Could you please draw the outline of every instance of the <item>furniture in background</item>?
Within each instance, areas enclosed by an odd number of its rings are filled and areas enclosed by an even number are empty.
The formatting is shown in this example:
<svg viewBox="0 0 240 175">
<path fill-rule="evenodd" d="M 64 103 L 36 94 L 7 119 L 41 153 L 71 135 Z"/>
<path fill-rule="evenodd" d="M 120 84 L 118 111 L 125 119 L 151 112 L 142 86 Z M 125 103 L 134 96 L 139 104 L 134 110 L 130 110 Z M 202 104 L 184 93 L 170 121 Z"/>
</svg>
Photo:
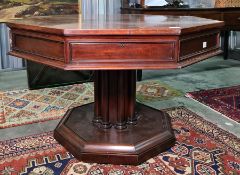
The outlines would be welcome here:
<svg viewBox="0 0 240 175">
<path fill-rule="evenodd" d="M 138 164 L 156 155 L 174 145 L 175 141 L 174 133 L 171 127 L 170 117 L 166 112 L 160 111 L 136 102 L 136 69 L 168 69 L 181 68 L 195 63 L 220 53 L 220 28 L 224 26 L 223 22 L 194 17 L 175 17 L 151 15 L 133 15 L 124 14 L 111 16 L 100 16 L 96 19 L 82 20 L 80 16 L 65 16 L 29 18 L 24 20 L 14 20 L 8 22 L 13 40 L 10 54 L 22 58 L 65 70 L 95 70 L 94 91 L 94 103 L 81 106 L 69 110 L 54 131 L 54 138 L 79 160 L 90 162 L 120 164 Z"/>
<path fill-rule="evenodd" d="M 37 89 L 49 87 L 61 86 L 65 85 L 81 83 L 92 81 L 93 81 L 94 72 L 90 70 L 84 71 L 64 71 L 58 68 L 51 67 L 46 65 L 30 61 L 27 61 L 27 67 L 26 65 L 27 72 L 28 84 L 28 88 L 32 90 Z"/>
</svg>

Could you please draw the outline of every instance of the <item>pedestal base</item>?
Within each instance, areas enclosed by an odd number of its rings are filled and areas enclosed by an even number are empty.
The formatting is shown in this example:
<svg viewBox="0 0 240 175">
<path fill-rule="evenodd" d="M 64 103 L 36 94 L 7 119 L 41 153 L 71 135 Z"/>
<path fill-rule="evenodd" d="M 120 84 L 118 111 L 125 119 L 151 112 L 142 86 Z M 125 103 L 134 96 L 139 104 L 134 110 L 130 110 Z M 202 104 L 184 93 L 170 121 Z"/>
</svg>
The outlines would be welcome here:
<svg viewBox="0 0 240 175">
<path fill-rule="evenodd" d="M 120 164 L 131 164 L 135 165 L 143 162 L 174 145 L 175 141 L 174 133 L 171 128 L 170 118 L 167 113 L 146 106 L 142 104 L 137 103 L 136 108 L 138 118 L 136 126 L 129 124 L 126 129 L 120 130 L 116 129 L 113 127 L 109 129 L 103 129 L 98 126 L 93 124 L 92 121 L 94 117 L 93 103 L 74 108 L 68 111 L 55 130 L 54 135 L 55 139 L 61 144 L 78 159 L 85 162 Z"/>
</svg>

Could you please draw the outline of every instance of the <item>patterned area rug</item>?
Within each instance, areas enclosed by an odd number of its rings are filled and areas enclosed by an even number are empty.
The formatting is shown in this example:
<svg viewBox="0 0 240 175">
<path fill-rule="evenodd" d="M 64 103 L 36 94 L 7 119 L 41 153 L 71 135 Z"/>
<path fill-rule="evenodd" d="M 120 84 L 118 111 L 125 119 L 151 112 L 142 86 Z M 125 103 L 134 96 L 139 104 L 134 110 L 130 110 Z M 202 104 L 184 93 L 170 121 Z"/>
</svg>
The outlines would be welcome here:
<svg viewBox="0 0 240 175">
<path fill-rule="evenodd" d="M 240 86 L 236 86 L 232 87 L 222 88 L 217 89 L 205 90 L 194 92 L 188 93 L 186 96 L 194 99 L 202 103 L 219 112 L 229 118 L 239 123 L 240 123 Z"/>
<path fill-rule="evenodd" d="M 82 84 L 77 84 L 68 86 L 64 86 L 53 88 L 48 88 L 37 90 L 19 90 L 3 92 L 0 92 L 0 128 L 4 128 L 39 122 L 62 118 L 65 113 L 68 109 L 88 103 L 93 102 L 93 83 L 84 83 Z M 142 102 L 150 100 L 159 100 L 166 99 L 181 95 L 181 93 L 166 85 L 157 81 L 143 81 L 137 85 L 137 98 Z"/>
<path fill-rule="evenodd" d="M 90 164 L 77 161 L 76 159 L 54 140 L 52 132 L 0 142 L 0 174 L 8 175 L 12 174 L 31 175 L 90 175 L 173 175 L 188 175 L 192 174 L 201 175 L 235 175 L 240 174 L 240 139 L 233 135 L 219 128 L 215 125 L 207 121 L 185 108 L 181 107 L 167 110 L 172 119 L 172 123 L 177 141 L 174 147 L 152 158 L 138 166 L 130 166 L 103 164 Z"/>
<path fill-rule="evenodd" d="M 4 128 L 39 122 L 56 119 L 62 118 L 66 111 L 70 108 L 82 105 L 93 101 L 93 85 L 90 83 L 85 83 L 83 84 L 77 84 L 68 86 L 64 86 L 53 88 L 48 88 L 37 90 L 19 90 L 3 92 L 2 95 L 3 106 L 2 108 L 3 114 L 0 118 L 0 128 Z"/>
<path fill-rule="evenodd" d="M 183 93 L 173 88 L 168 85 L 156 80 L 154 81 L 142 81 L 137 83 L 137 89 L 136 87 L 137 92 L 136 97 L 137 95 L 137 100 L 141 102 L 155 101 L 166 100 L 175 97 L 182 96 L 183 94 Z"/>
</svg>

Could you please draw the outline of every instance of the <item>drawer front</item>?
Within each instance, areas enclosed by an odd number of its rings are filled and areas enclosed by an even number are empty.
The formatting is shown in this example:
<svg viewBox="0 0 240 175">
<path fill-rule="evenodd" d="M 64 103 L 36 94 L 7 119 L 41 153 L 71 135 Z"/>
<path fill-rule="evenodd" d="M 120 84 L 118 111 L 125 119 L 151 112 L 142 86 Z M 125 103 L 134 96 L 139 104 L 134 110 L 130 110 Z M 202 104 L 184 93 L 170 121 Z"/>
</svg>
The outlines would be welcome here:
<svg viewBox="0 0 240 175">
<path fill-rule="evenodd" d="M 59 41 L 55 41 L 41 38 L 29 37 L 23 35 L 17 34 L 13 34 L 13 44 L 12 48 L 14 51 L 21 52 L 37 56 L 39 56 L 53 60 L 64 61 L 64 43 Z"/>
<path fill-rule="evenodd" d="M 205 52 L 206 52 L 210 51 L 219 47 L 219 35 L 218 33 L 214 33 L 212 34 L 199 36 L 199 35 L 194 36 L 180 40 L 180 60 L 188 59 L 189 58 L 193 56 L 196 56 Z"/>
<path fill-rule="evenodd" d="M 158 61 L 162 62 L 173 61 L 175 60 L 175 56 L 174 52 L 175 44 L 174 42 L 166 42 L 162 43 L 70 43 L 71 55 L 71 61 L 74 62 L 129 62 L 133 62 L 142 61 L 146 62 L 151 61 Z"/>
</svg>

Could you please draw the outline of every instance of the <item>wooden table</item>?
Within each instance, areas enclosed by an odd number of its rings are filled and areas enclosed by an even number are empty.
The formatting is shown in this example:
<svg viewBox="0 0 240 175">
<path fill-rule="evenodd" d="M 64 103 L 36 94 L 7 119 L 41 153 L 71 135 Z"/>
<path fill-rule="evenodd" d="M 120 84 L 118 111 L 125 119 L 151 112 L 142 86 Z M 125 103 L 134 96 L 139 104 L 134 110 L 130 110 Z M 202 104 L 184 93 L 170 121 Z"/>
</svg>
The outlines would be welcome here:
<svg viewBox="0 0 240 175">
<path fill-rule="evenodd" d="M 225 23 L 224 27 L 222 29 L 222 34 L 224 38 L 223 46 L 224 54 L 224 59 L 227 59 L 229 55 L 229 38 L 230 32 L 231 30 L 236 31 L 240 31 L 240 7 L 235 7 L 215 8 L 172 8 L 158 7 L 155 7 L 151 8 L 123 8 L 121 9 L 122 13 L 133 14 L 143 14 L 164 15 L 185 16 L 194 16 L 206 18 L 211 19 L 224 21 Z"/>
<path fill-rule="evenodd" d="M 68 111 L 55 130 L 54 135 L 55 139 L 65 147 L 78 159 L 88 162 L 123 164 L 138 164 L 152 157 L 174 145 L 175 139 L 168 114 L 136 102 L 136 69 L 167 69 L 184 67 L 220 53 L 219 46 L 219 32 L 223 22 L 193 17 L 185 17 L 142 15 L 119 15 L 114 17 L 107 17 L 101 16 L 97 19 L 82 20 L 81 16 L 74 16 L 33 18 L 22 20 L 9 21 L 7 25 L 11 28 L 12 46 L 10 54 L 19 57 L 66 70 L 95 70 L 95 102 L 93 103 L 74 108 Z"/>
</svg>

